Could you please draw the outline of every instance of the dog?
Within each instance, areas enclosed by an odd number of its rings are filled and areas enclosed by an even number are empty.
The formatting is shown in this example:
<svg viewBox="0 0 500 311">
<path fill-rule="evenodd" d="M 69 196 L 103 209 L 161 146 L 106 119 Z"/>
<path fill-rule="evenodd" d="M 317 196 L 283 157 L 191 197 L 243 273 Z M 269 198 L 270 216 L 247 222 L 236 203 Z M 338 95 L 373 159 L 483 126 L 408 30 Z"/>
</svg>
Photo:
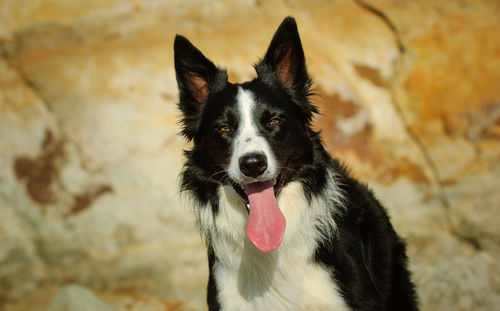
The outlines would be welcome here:
<svg viewBox="0 0 500 311">
<path fill-rule="evenodd" d="M 186 161 L 180 177 L 180 191 L 194 207 L 196 221 L 207 246 L 209 270 L 207 301 L 210 310 L 418 310 L 416 292 L 408 271 L 405 244 L 393 228 L 385 210 L 367 187 L 351 177 L 341 163 L 327 153 L 318 132 L 312 129 L 311 122 L 318 109 L 311 102 L 311 80 L 307 72 L 303 49 L 294 17 L 286 17 L 278 28 L 263 59 L 254 65 L 257 75 L 256 79 L 240 84 L 229 83 L 226 71 L 217 67 L 183 36 L 177 35 L 174 44 L 176 78 L 178 83 L 181 132 L 193 146 L 185 152 Z"/>
</svg>

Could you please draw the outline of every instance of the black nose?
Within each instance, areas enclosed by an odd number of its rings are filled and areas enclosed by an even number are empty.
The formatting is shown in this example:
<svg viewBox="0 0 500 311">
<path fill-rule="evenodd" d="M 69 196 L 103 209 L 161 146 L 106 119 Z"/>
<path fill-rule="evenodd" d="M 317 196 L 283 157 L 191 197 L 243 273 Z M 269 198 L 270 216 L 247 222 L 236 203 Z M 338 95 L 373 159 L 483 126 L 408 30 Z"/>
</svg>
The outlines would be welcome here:
<svg viewBox="0 0 500 311">
<path fill-rule="evenodd" d="M 245 175 L 249 177 L 255 178 L 259 176 L 266 170 L 267 166 L 267 160 L 265 155 L 260 153 L 250 153 L 243 156 L 239 158 L 239 167 L 241 172 Z"/>
</svg>

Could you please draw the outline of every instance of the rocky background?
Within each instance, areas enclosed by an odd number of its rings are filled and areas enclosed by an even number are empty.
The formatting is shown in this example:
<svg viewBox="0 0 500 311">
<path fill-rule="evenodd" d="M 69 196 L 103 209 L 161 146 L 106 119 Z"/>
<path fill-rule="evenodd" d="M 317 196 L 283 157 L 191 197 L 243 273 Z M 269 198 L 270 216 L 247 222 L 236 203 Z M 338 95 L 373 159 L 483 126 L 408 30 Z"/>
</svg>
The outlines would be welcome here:
<svg viewBox="0 0 500 311">
<path fill-rule="evenodd" d="M 423 310 L 494 310 L 500 303 L 500 0 L 394 0 L 278 1 L 244 0 L 222 1 L 180 0 L 0 0 L 0 310 L 204 310 L 207 265 L 203 243 L 195 230 L 190 210 L 181 204 L 176 184 L 186 143 L 177 134 L 176 85 L 173 64 L 173 39 L 176 33 L 184 34 L 214 62 L 229 69 L 230 81 L 241 82 L 254 76 L 251 64 L 263 55 L 277 26 L 287 14 L 296 17 L 317 95 L 313 99 L 323 112 L 316 120 L 330 152 L 348 164 L 355 176 L 369 184 L 388 208 L 397 231 L 407 239 L 410 264 Z"/>
</svg>

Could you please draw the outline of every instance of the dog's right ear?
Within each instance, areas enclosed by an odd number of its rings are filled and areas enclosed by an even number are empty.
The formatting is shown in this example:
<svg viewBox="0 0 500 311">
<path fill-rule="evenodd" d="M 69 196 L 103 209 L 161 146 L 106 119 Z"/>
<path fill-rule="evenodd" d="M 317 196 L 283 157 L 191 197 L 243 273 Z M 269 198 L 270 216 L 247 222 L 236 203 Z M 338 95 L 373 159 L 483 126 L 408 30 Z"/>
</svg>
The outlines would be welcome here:
<svg viewBox="0 0 500 311">
<path fill-rule="evenodd" d="M 278 78 L 282 85 L 293 91 L 297 96 L 308 97 L 311 81 L 307 73 L 304 52 L 302 46 L 295 19 L 292 17 L 286 17 L 282 22 L 275 33 L 264 57 L 260 63 L 256 65 L 257 75 L 262 78 L 272 73 Z"/>
<path fill-rule="evenodd" d="M 219 69 L 183 36 L 177 35 L 174 42 L 174 60 L 179 93 L 179 107 L 183 114 L 182 125 L 182 134 L 189 139 L 193 139 L 197 131 L 199 124 L 199 119 L 202 107 L 211 93 L 222 89 L 227 83 L 227 72 Z"/>
</svg>

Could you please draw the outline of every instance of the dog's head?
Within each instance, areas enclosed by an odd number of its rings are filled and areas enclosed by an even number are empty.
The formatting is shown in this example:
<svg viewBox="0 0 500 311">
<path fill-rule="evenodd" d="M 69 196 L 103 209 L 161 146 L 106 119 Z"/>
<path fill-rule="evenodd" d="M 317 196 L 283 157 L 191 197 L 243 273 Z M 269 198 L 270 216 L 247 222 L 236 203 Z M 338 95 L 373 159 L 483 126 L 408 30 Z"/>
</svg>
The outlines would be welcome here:
<svg viewBox="0 0 500 311">
<path fill-rule="evenodd" d="M 244 201 L 250 202 L 250 209 L 254 210 L 253 201 L 269 201 L 265 195 L 255 195 L 270 190 L 275 197 L 285 184 L 300 177 L 300 168 L 311 164 L 313 155 L 312 131 L 310 127 L 311 119 L 317 108 L 308 101 L 311 82 L 307 73 L 304 55 L 295 20 L 288 16 L 281 24 L 275 34 L 263 59 L 254 66 L 258 76 L 251 81 L 239 85 L 228 82 L 226 71 L 217 67 L 184 37 L 177 36 L 174 43 L 176 76 L 179 89 L 179 107 L 183 115 L 181 122 L 183 135 L 194 143 L 193 148 L 189 153 L 191 162 L 202 172 L 200 177 L 206 181 L 232 186 Z M 255 210 L 261 205 L 255 202 Z"/>
</svg>

